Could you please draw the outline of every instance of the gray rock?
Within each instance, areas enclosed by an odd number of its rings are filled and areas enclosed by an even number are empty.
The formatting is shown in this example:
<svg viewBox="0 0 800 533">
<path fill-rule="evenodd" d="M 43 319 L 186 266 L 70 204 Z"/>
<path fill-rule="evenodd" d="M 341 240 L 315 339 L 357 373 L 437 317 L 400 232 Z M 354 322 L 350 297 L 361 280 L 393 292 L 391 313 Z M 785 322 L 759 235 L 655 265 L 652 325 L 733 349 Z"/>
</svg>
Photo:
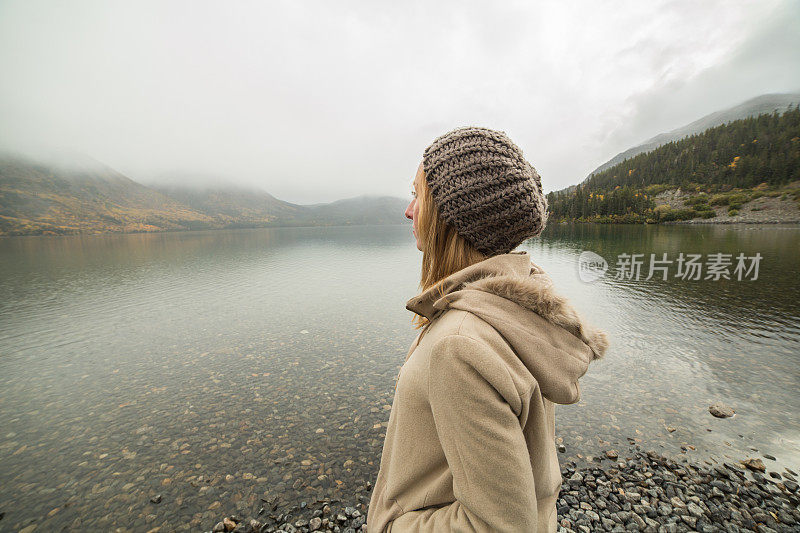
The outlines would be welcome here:
<svg viewBox="0 0 800 533">
<path fill-rule="evenodd" d="M 638 515 L 634 513 L 631 513 L 631 522 L 635 523 L 639 529 L 637 530 L 642 530 L 646 527 L 646 523 L 643 518 Z"/>
<path fill-rule="evenodd" d="M 714 416 L 719 418 L 723 418 L 732 417 L 734 414 L 734 410 L 722 402 L 718 401 L 711 405 L 708 409 L 710 413 Z"/>
<path fill-rule="evenodd" d="M 687 509 L 689 513 L 693 516 L 697 518 L 703 516 L 704 512 L 700 507 L 693 502 L 691 502 L 687 505 Z"/>
<path fill-rule="evenodd" d="M 235 527 L 232 532 L 233 533 L 253 533 L 253 529 L 250 525 L 243 522 L 239 522 Z"/>
<path fill-rule="evenodd" d="M 600 516 L 595 511 L 591 510 L 586 510 L 584 511 L 586 515 L 586 516 L 590 518 L 593 522 L 599 522 L 600 520 Z"/>
</svg>

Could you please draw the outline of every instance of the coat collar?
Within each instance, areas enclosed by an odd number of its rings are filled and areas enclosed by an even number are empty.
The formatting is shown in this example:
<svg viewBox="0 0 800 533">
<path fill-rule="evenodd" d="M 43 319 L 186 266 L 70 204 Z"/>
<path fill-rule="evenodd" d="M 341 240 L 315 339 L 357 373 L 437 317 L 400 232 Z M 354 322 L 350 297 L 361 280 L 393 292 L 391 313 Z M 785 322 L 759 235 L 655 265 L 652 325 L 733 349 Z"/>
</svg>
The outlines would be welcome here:
<svg viewBox="0 0 800 533">
<path fill-rule="evenodd" d="M 522 251 L 496 255 L 469 266 L 445 278 L 440 288 L 433 286 L 406 302 L 406 309 L 423 316 L 432 322 L 444 309 L 438 309 L 434 306 L 440 298 L 458 289 L 463 284 L 489 276 L 502 274 L 511 275 L 528 275 L 533 265 L 527 252 Z"/>
<path fill-rule="evenodd" d="M 405 309 L 426 317 L 431 322 L 449 307 L 451 300 L 459 297 L 464 293 L 452 294 L 459 291 L 474 290 L 495 294 L 513 302 L 539 315 L 553 325 L 565 329 L 591 348 L 592 359 L 601 359 L 608 348 L 608 338 L 605 332 L 586 323 L 565 297 L 558 294 L 553 290 L 552 280 L 541 267 L 532 262 L 528 252 L 520 251 L 493 256 L 463 269 L 445 278 L 440 289 L 432 287 L 407 301 Z"/>
</svg>

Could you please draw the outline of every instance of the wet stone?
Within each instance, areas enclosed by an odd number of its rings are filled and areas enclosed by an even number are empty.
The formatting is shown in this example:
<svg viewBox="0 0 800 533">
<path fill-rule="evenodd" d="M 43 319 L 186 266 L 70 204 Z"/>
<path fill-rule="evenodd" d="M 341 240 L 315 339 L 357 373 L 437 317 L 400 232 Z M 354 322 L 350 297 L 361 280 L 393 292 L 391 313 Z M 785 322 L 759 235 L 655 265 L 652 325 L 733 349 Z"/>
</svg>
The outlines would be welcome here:
<svg viewBox="0 0 800 533">
<path fill-rule="evenodd" d="M 741 462 L 745 465 L 745 466 L 752 470 L 761 472 L 765 472 L 765 467 L 763 463 L 760 459 L 756 458 L 749 458 Z"/>
<path fill-rule="evenodd" d="M 716 402 L 707 408 L 711 414 L 716 417 L 721 418 L 726 418 L 734 416 L 734 410 L 722 402 Z"/>
</svg>

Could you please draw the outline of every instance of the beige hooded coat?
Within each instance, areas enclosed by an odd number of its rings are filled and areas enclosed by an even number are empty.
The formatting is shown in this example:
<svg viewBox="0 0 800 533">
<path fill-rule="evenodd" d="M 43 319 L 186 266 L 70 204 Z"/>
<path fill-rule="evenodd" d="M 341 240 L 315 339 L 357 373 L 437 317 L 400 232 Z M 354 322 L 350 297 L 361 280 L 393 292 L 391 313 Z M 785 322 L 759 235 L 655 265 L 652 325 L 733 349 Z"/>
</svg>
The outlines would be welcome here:
<svg viewBox="0 0 800 533">
<path fill-rule="evenodd" d="M 385 439 L 380 467 L 368 510 L 368 533 L 439 532 L 555 532 L 557 528 L 556 504 L 562 480 L 555 444 L 554 404 L 571 404 L 580 400 L 579 378 L 585 374 L 591 361 L 601 358 L 608 347 L 607 333 L 585 323 L 569 303 L 552 290 L 552 281 L 526 252 L 513 252 L 488 258 L 446 277 L 443 297 L 433 288 L 408 301 L 406 308 L 431 320 L 413 343 L 400 371 Z"/>
</svg>

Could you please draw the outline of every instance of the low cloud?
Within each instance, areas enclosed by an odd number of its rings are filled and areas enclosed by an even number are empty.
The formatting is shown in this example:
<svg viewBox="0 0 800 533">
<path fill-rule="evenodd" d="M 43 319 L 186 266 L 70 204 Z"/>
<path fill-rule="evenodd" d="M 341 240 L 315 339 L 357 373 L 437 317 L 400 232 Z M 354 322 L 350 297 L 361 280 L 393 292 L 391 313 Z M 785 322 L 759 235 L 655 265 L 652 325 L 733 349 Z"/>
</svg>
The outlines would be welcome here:
<svg viewBox="0 0 800 533">
<path fill-rule="evenodd" d="M 758 94 L 800 89 L 797 3 L 792 1 L 734 2 L 618 2 L 615 8 L 593 2 L 487 3 L 474 1 L 379 3 L 364 1 L 239 2 L 232 4 L 197 2 L 40 2 L 30 0 L 0 3 L 0 146 L 43 152 L 56 146 L 87 154 L 144 183 L 215 180 L 259 186 L 279 198 L 298 203 L 316 203 L 365 194 L 405 195 L 424 148 L 437 136 L 459 125 L 480 125 L 504 130 L 517 142 L 540 172 L 547 192 L 577 183 L 598 165 L 632 144 Z"/>
</svg>

